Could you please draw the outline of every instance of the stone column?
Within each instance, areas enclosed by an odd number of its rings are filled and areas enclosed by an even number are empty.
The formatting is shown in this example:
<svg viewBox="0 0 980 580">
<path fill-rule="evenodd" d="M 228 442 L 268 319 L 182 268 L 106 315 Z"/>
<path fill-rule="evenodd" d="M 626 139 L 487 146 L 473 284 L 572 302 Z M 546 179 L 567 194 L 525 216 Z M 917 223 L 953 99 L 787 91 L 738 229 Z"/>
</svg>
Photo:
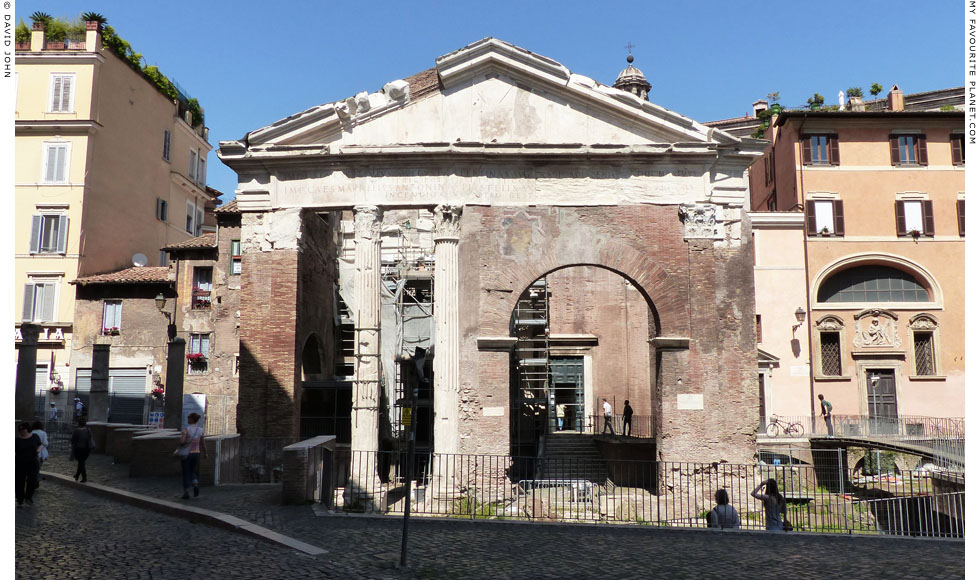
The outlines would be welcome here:
<svg viewBox="0 0 980 580">
<path fill-rule="evenodd" d="M 433 300 L 434 306 L 434 354 L 433 359 L 434 389 L 434 445 L 433 470 L 431 499 L 448 506 L 457 497 L 456 478 L 459 462 L 451 455 L 458 452 L 459 432 L 459 370 L 460 348 L 459 315 L 459 221 L 462 210 L 462 206 L 440 205 L 435 208 L 435 264 Z"/>
<path fill-rule="evenodd" d="M 21 325 L 20 330 L 22 338 L 21 343 L 17 345 L 18 355 L 15 384 L 15 419 L 27 421 L 35 419 L 36 366 L 37 358 L 37 346 L 40 329 L 38 325 L 25 322 Z"/>
<path fill-rule="evenodd" d="M 352 483 L 355 487 L 348 501 L 355 499 L 367 500 L 381 491 L 376 469 L 377 464 L 374 456 L 357 452 L 376 452 L 378 448 L 378 438 L 380 383 L 380 252 L 381 242 L 380 235 L 382 212 L 377 206 L 356 206 L 354 210 L 355 240 L 355 352 L 356 361 L 352 416 Z"/>
<path fill-rule="evenodd" d="M 462 210 L 461 206 L 440 205 L 435 208 L 435 266 L 433 302 L 435 327 L 433 368 L 434 378 L 434 453 L 456 453 L 458 449 L 458 418 L 460 340 L 459 327 L 459 220 Z"/>
</svg>

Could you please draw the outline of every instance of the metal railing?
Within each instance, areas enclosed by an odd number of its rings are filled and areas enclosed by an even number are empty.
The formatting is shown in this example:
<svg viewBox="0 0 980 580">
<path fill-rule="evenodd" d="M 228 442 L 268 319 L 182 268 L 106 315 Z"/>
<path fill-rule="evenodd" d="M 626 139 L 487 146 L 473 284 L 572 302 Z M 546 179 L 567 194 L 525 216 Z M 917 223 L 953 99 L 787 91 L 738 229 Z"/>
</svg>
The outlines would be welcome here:
<svg viewBox="0 0 980 580">
<path fill-rule="evenodd" d="M 303 439 L 296 437 L 271 437 L 267 438 L 243 437 L 238 441 L 239 478 L 235 480 L 244 483 L 277 483 L 281 481 L 283 469 L 282 464 L 283 448 Z"/>
<path fill-rule="evenodd" d="M 731 504 L 739 512 L 743 529 L 765 529 L 765 518 L 761 502 L 751 497 L 751 491 L 761 482 L 774 477 L 787 500 L 788 518 L 797 531 L 925 536 L 963 538 L 965 492 L 934 484 L 934 475 L 916 471 L 897 471 L 888 475 L 853 478 L 824 473 L 813 465 L 776 465 L 634 461 L 563 459 L 541 469 L 540 459 L 489 455 L 418 455 L 413 459 L 425 469 L 418 471 L 410 499 L 415 514 L 474 519 L 519 519 L 570 522 L 619 523 L 679 527 L 706 527 L 705 516 L 714 504 L 715 490 L 727 489 Z M 405 452 L 354 452 L 344 469 L 350 469 L 341 483 L 344 510 L 401 514 L 407 495 L 403 477 L 408 458 Z M 830 478 L 843 480 L 844 489 L 832 492 L 820 482 Z"/>
<path fill-rule="evenodd" d="M 654 430 L 654 418 L 650 416 L 632 415 L 630 436 L 639 437 L 653 437 L 655 433 Z M 608 433 L 608 431 L 605 427 L 605 420 L 603 415 L 592 415 L 587 417 L 587 423 L 585 427 L 585 432 L 593 434 L 602 434 L 604 430 Z M 615 435 L 625 435 L 623 415 L 613 415 L 611 419 L 611 425 Z"/>
<path fill-rule="evenodd" d="M 942 418 L 912 415 L 901 415 L 894 417 L 859 415 L 842 415 L 832 414 L 832 423 L 835 435 L 845 437 L 881 437 L 907 439 L 963 439 L 965 431 L 965 422 L 963 418 Z M 827 435 L 825 421 L 819 414 L 814 420 L 808 415 L 797 416 L 789 415 L 776 415 L 780 421 L 790 423 L 798 422 L 803 426 L 804 436 L 815 435 Z M 759 433 L 764 434 L 772 416 L 764 420 L 760 420 Z"/>
</svg>

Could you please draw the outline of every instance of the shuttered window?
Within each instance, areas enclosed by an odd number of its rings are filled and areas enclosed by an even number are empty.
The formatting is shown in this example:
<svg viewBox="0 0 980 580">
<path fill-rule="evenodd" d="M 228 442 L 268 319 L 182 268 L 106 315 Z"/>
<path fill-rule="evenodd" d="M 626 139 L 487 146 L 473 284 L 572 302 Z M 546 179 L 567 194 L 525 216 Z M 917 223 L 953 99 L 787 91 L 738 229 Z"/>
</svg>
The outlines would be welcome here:
<svg viewBox="0 0 980 580">
<path fill-rule="evenodd" d="M 51 95 L 49 112 L 73 112 L 74 102 L 74 81 L 75 75 L 71 74 L 51 74 Z"/>
<path fill-rule="evenodd" d="M 163 159 L 170 161 L 171 153 L 171 134 L 169 130 L 164 130 L 163 153 Z"/>
<path fill-rule="evenodd" d="M 965 200 L 960 199 L 956 202 L 959 236 L 965 236 Z"/>
<path fill-rule="evenodd" d="M 45 183 L 66 183 L 68 178 L 69 143 L 46 143 L 43 152 L 44 157 L 43 162 L 43 177 L 42 181 Z"/>
<path fill-rule="evenodd" d="M 965 140 L 963 134 L 951 134 L 950 139 L 951 144 L 952 162 L 955 165 L 961 165 L 965 164 Z"/>
<path fill-rule="evenodd" d="M 916 237 L 921 235 L 935 236 L 932 200 L 897 200 L 895 204 L 896 226 L 898 236 L 909 236 Z"/>
<path fill-rule="evenodd" d="M 819 134 L 817 135 L 806 135 L 802 137 L 802 144 L 803 152 L 802 156 L 804 165 L 840 165 L 838 139 L 837 135 L 829 134 Z"/>
<path fill-rule="evenodd" d="M 242 257 L 241 256 L 241 244 L 240 240 L 231 240 L 231 246 L 230 250 L 231 256 L 231 274 L 241 274 Z"/>
<path fill-rule="evenodd" d="M 196 178 L 198 185 L 204 187 L 205 183 L 206 169 L 206 158 L 204 154 L 199 151 L 198 154 L 198 165 Z"/>
<path fill-rule="evenodd" d="M 899 135 L 890 135 L 891 165 L 915 165 L 924 166 L 928 164 L 928 160 L 926 143 L 926 139 L 924 135 Z"/>
<path fill-rule="evenodd" d="M 188 176 L 192 181 L 196 181 L 197 169 L 197 151 L 191 149 L 190 154 L 188 169 Z"/>
<path fill-rule="evenodd" d="M 68 220 L 67 216 L 59 214 L 40 214 L 32 216 L 30 247 L 30 253 L 35 254 L 51 253 L 56 254 L 66 254 Z"/>
<path fill-rule="evenodd" d="M 26 322 L 55 322 L 54 318 L 57 289 L 57 284 L 56 280 L 36 279 L 31 279 L 25 286 L 24 295 L 24 302 L 22 320 Z"/>
<path fill-rule="evenodd" d="M 842 200 L 808 200 L 806 204 L 807 218 L 807 231 L 808 235 L 844 236 L 844 223 L 843 204 Z"/>
</svg>

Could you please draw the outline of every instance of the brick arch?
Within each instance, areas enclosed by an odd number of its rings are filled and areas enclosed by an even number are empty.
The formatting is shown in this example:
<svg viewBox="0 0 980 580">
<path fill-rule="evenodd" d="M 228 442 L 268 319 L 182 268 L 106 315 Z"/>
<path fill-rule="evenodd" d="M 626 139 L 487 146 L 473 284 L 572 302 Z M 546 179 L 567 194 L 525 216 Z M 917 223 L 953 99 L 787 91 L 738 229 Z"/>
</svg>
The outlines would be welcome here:
<svg viewBox="0 0 980 580">
<path fill-rule="evenodd" d="M 575 266 L 594 266 L 614 272 L 626 278 L 640 291 L 654 315 L 657 336 L 670 335 L 689 336 L 689 316 L 687 301 L 688 294 L 686 285 L 678 283 L 656 260 L 621 242 L 611 240 L 590 251 L 575 251 L 568 248 L 553 248 L 550 254 L 539 262 L 539 270 L 532 270 L 523 265 L 504 268 L 497 279 L 492 281 L 493 287 L 509 292 L 509 299 L 498 301 L 490 306 L 485 313 L 483 330 L 493 335 L 503 336 L 508 335 L 511 315 L 519 297 L 534 281 L 554 271 Z"/>
</svg>

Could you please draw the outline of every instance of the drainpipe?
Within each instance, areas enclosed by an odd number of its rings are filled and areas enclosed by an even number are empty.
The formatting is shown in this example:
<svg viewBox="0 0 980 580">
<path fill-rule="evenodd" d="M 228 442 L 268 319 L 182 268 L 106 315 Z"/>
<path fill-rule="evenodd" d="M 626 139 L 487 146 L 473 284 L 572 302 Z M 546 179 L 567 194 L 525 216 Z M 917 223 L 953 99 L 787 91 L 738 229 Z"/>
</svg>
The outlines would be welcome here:
<svg viewBox="0 0 980 580">
<path fill-rule="evenodd" d="M 803 231 L 804 266 L 805 284 L 805 295 L 807 315 L 806 335 L 808 350 L 809 385 L 811 418 L 810 432 L 815 434 L 815 424 L 816 418 L 814 400 L 814 365 L 812 333 L 811 329 L 813 324 L 811 303 L 809 258 L 808 253 L 808 220 L 806 198 L 806 191 L 804 185 L 804 167 L 802 156 L 802 147 L 799 147 L 798 159 L 800 190 L 804 218 Z M 807 113 L 804 113 L 799 132 L 799 136 L 803 136 L 803 131 L 807 118 Z"/>
</svg>

